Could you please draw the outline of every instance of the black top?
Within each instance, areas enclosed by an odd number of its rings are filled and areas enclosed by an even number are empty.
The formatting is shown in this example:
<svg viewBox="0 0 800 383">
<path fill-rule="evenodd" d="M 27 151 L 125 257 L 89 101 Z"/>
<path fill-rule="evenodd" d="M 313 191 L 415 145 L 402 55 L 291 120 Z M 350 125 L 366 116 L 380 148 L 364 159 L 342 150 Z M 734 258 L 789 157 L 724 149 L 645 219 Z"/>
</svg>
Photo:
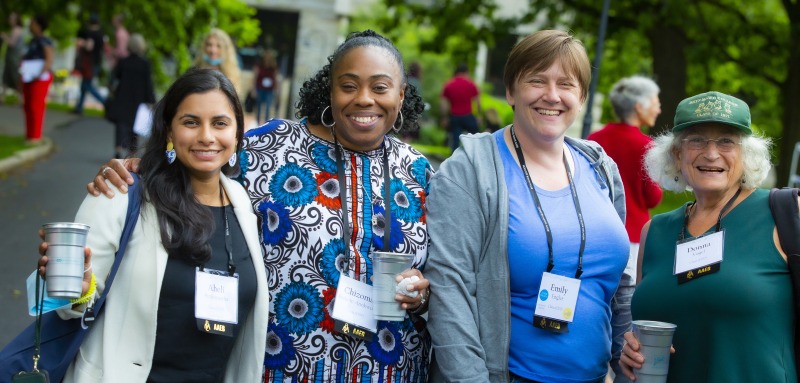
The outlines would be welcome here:
<svg viewBox="0 0 800 383">
<path fill-rule="evenodd" d="M 105 37 L 101 29 L 87 29 L 79 30 L 78 37 L 86 40 L 90 39 L 94 41 L 92 50 L 90 51 L 82 49 L 82 53 L 88 54 L 91 58 L 91 63 L 96 66 L 98 66 L 102 63 L 102 59 L 104 52 Z"/>
<path fill-rule="evenodd" d="M 194 315 L 195 265 L 186 261 L 171 256 L 168 260 L 162 284 L 158 306 L 157 329 L 153 363 L 147 382 L 220 382 L 224 379 L 225 368 L 234 343 L 254 304 L 257 290 L 256 274 L 244 236 L 232 209 L 229 205 L 225 209 L 229 220 L 233 258 L 239 278 L 239 306 L 238 323 L 235 327 L 233 337 L 204 333 L 198 330 Z M 222 207 L 210 207 L 213 213 L 215 229 L 210 240 L 213 255 L 204 268 L 226 271 L 228 262 L 225 247 L 225 234 Z"/>
<path fill-rule="evenodd" d="M 106 117 L 112 121 L 130 127 L 134 125 L 135 118 L 139 104 L 144 103 L 153 104 L 155 100 L 152 72 L 149 62 L 144 58 L 132 53 L 118 62 L 110 76 L 111 81 L 117 83 L 112 97 L 113 101 L 106 103 Z"/>
<path fill-rule="evenodd" d="M 33 37 L 30 41 L 28 45 L 27 50 L 23 57 L 23 60 L 40 59 L 45 59 L 44 46 L 52 46 L 52 41 L 46 37 L 42 36 L 40 37 Z"/>
</svg>

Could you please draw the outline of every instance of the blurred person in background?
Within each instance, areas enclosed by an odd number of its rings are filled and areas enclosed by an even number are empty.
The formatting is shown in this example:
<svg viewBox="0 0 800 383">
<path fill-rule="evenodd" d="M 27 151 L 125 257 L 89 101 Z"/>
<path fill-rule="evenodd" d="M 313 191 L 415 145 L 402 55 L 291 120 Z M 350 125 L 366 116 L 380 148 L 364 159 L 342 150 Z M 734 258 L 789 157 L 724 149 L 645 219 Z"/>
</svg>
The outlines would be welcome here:
<svg viewBox="0 0 800 383">
<path fill-rule="evenodd" d="M 128 56 L 129 52 L 128 46 L 128 42 L 130 35 L 124 24 L 125 20 L 125 16 L 121 13 L 120 13 L 113 16 L 112 20 L 112 24 L 114 28 L 114 38 L 115 36 L 114 44 L 110 52 L 112 60 L 113 66 L 116 66 L 118 62 Z"/>
<path fill-rule="evenodd" d="M 194 61 L 194 67 L 199 68 L 207 68 L 219 70 L 229 79 L 236 89 L 240 98 L 245 94 L 242 93 L 241 74 L 241 70 L 235 45 L 229 35 L 221 29 L 216 28 L 212 28 L 204 37 L 201 43 L 201 49 L 197 54 Z"/>
<path fill-rule="evenodd" d="M 254 69 L 254 82 L 251 94 L 256 100 L 255 106 L 256 112 L 256 123 L 259 125 L 265 121 L 270 119 L 271 115 L 270 111 L 272 106 L 274 97 L 279 88 L 279 75 L 275 53 L 274 51 L 269 49 L 264 51 L 259 61 Z M 262 120 L 262 110 L 265 114 Z"/>
<path fill-rule="evenodd" d="M 76 69 L 78 69 L 82 78 L 79 98 L 72 113 L 81 115 L 83 111 L 86 94 L 88 92 L 102 104 L 105 104 L 105 99 L 94 85 L 94 80 L 100 73 L 102 66 L 102 59 L 104 52 L 104 46 L 107 38 L 101 29 L 98 14 L 92 13 L 89 18 L 87 27 L 79 31 L 75 46 L 78 50 L 77 64 Z"/>
<path fill-rule="evenodd" d="M 472 103 L 475 101 L 478 115 L 482 114 L 479 89 L 473 81 L 469 78 L 467 63 L 460 63 L 456 68 L 454 75 L 444 86 L 440 98 L 440 113 L 441 125 L 447 129 L 450 133 L 450 145 L 453 152 L 459 147 L 459 136 L 463 133 L 478 133 L 479 129 L 479 125 L 478 120 L 473 113 Z"/>
<path fill-rule="evenodd" d="M 25 51 L 25 45 L 23 39 L 23 30 L 22 21 L 17 12 L 11 12 L 8 16 L 8 22 L 11 29 L 7 32 L 0 33 L 0 37 L 6 45 L 6 51 L 4 59 L 4 68 L 2 76 L 2 88 L 0 88 L 0 103 L 4 102 L 4 99 L 9 89 L 14 95 L 20 92 L 20 86 L 19 68 L 22 57 Z"/>
<path fill-rule="evenodd" d="M 612 345 L 612 365 L 615 373 L 619 374 L 618 362 L 622 348 L 624 332 L 629 331 L 630 317 L 630 304 L 635 288 L 638 253 L 641 229 L 650 218 L 649 211 L 660 203 L 662 196 L 662 190 L 645 172 L 643 161 L 645 152 L 653 140 L 641 131 L 642 127 L 653 127 L 657 118 L 661 112 L 659 96 L 660 89 L 653 80 L 642 76 L 632 76 L 621 79 L 613 85 L 609 97 L 615 113 L 620 122 L 609 123 L 600 130 L 589 135 L 588 139 L 598 142 L 611 158 L 617 163 L 625 190 L 626 212 L 625 226 L 630 242 L 629 258 L 618 289 L 612 301 L 612 326 L 617 327 Z"/>
<path fill-rule="evenodd" d="M 27 46 L 27 50 L 22 59 L 22 74 L 23 108 L 25 113 L 26 131 L 26 143 L 37 143 L 42 139 L 44 114 L 46 110 L 46 99 L 52 79 L 51 71 L 54 57 L 52 40 L 44 34 L 48 27 L 48 19 L 43 15 L 37 15 L 30 20 L 29 29 L 33 36 Z"/>
<path fill-rule="evenodd" d="M 111 74 L 110 81 L 114 85 L 113 92 L 107 105 L 106 115 L 108 119 L 114 122 L 116 127 L 115 140 L 115 158 L 124 158 L 136 152 L 138 143 L 133 128 L 139 104 L 153 104 L 155 100 L 155 95 L 151 67 L 145 56 L 146 42 L 140 34 L 134 34 L 129 38 L 126 50 L 130 54 L 118 62 Z"/>
</svg>

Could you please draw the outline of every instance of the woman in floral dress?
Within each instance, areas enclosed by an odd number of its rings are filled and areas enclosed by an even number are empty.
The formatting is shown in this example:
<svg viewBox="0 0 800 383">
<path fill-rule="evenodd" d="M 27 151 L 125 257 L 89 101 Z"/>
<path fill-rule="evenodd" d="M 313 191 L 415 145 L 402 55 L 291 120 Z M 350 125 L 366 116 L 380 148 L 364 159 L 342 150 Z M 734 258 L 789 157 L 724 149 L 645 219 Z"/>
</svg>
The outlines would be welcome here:
<svg viewBox="0 0 800 383">
<path fill-rule="evenodd" d="M 405 143 L 387 133 L 414 127 L 423 107 L 420 97 L 407 85 L 401 55 L 388 40 L 370 31 L 352 34 L 331 56 L 328 64 L 303 86 L 298 105 L 300 121 L 272 120 L 246 134 L 242 162 L 242 178 L 259 216 L 270 286 L 274 294 L 267 339 L 265 382 L 422 382 L 426 381 L 430 342 L 419 314 L 427 310 L 421 297 L 427 297 L 427 282 L 419 271 L 425 263 L 428 243 L 424 209 L 425 195 L 431 168 L 425 157 Z M 409 313 L 403 322 L 378 321 L 377 334 L 369 341 L 337 333 L 330 313 L 341 274 L 370 284 L 373 270 L 371 252 L 384 249 L 386 221 L 385 176 L 388 169 L 391 216 L 389 246 L 391 252 L 415 254 L 412 273 L 422 279 L 413 286 L 421 292 L 418 298 L 403 298 Z M 340 180 L 336 156 L 344 167 L 345 180 Z M 348 215 L 349 227 L 343 225 L 342 213 Z"/>
</svg>

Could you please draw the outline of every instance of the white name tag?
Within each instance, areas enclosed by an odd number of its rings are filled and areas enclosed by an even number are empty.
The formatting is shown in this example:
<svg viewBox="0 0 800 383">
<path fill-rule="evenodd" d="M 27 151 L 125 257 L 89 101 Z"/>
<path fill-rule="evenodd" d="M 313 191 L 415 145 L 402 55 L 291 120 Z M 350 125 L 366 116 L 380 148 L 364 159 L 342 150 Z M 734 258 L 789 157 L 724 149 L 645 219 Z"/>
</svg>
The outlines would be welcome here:
<svg viewBox="0 0 800 383">
<path fill-rule="evenodd" d="M 374 308 L 372 292 L 372 286 L 344 275 L 340 275 L 332 316 L 333 318 L 346 323 L 351 323 L 357 326 L 368 330 L 374 333 L 377 328 L 377 321 L 373 315 Z"/>
<path fill-rule="evenodd" d="M 232 277 L 226 272 L 208 269 L 202 270 L 196 267 L 195 308 L 195 317 L 198 319 L 235 324 L 238 322 L 238 274 L 234 273 Z"/>
<path fill-rule="evenodd" d="M 571 322 L 573 321 L 575 314 L 577 300 L 581 282 L 580 280 L 545 272 L 543 274 L 536 305 L 535 315 L 544 317 L 560 321 Z"/>
<path fill-rule="evenodd" d="M 692 270 L 698 269 L 708 265 L 719 263 L 723 261 L 724 237 L 724 231 L 714 233 L 702 236 L 696 238 L 676 245 L 676 250 L 674 270 L 674 274 L 680 274 Z"/>
</svg>

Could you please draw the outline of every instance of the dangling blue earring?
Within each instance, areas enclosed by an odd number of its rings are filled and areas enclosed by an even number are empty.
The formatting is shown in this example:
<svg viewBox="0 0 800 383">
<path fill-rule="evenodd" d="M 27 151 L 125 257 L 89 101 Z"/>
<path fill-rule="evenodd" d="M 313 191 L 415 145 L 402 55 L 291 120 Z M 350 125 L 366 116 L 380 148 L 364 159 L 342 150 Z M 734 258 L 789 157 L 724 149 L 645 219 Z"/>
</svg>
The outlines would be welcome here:
<svg viewBox="0 0 800 383">
<path fill-rule="evenodd" d="M 229 159 L 228 163 L 230 167 L 234 167 L 236 163 L 237 159 L 237 153 L 235 150 L 234 152 L 230 158 Z"/>
<path fill-rule="evenodd" d="M 166 155 L 168 164 L 173 164 L 176 158 L 176 153 L 174 149 L 174 146 L 172 142 L 168 142 L 166 149 Z"/>
</svg>

